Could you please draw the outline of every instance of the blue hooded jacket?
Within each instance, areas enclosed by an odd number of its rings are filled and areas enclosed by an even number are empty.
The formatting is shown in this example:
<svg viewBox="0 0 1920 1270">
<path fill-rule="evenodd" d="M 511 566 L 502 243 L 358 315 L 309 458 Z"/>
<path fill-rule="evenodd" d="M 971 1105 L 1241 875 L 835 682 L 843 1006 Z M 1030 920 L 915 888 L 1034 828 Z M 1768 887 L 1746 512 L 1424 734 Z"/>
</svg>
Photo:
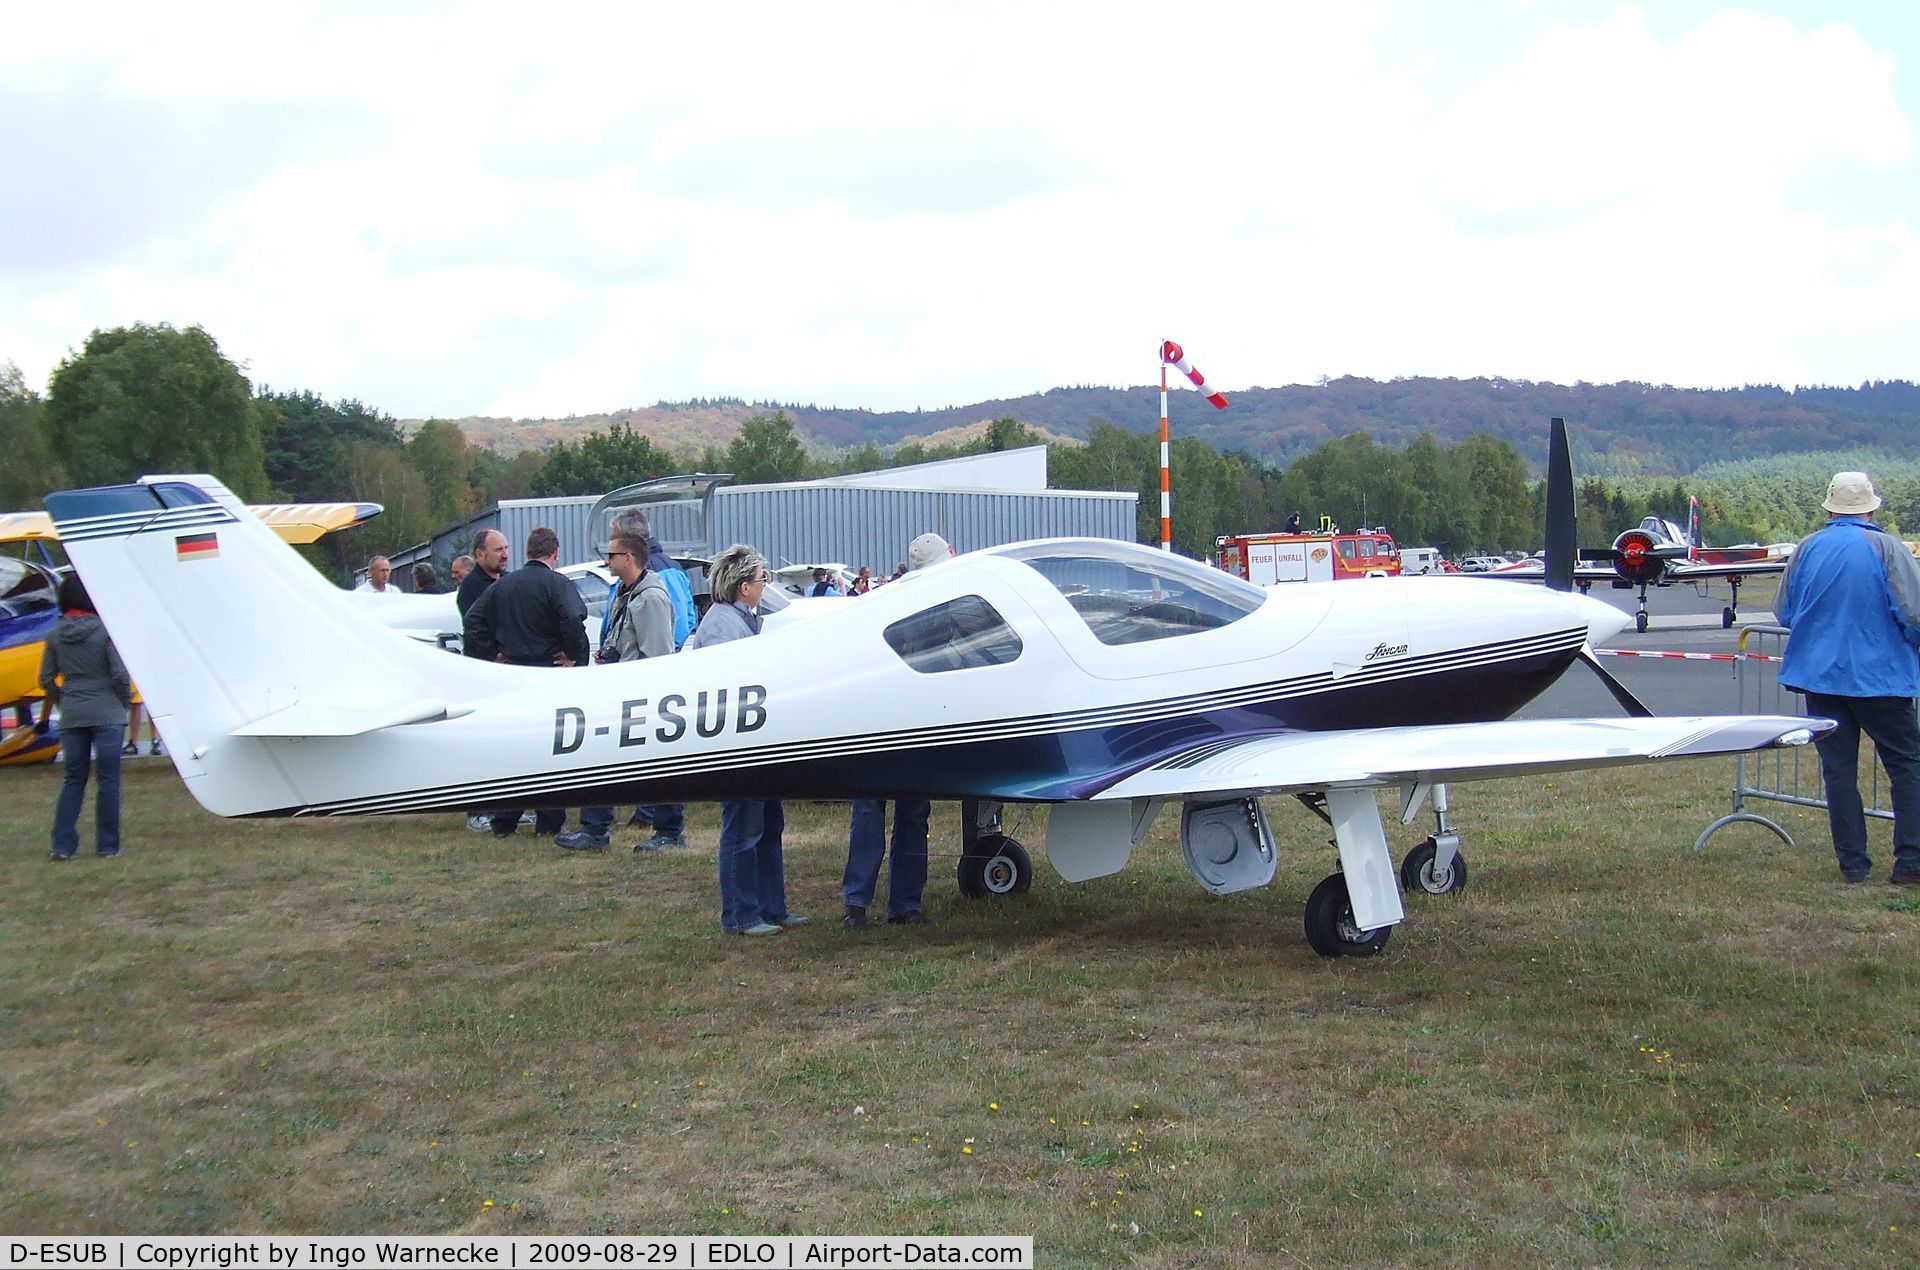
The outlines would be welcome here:
<svg viewBox="0 0 1920 1270">
<path fill-rule="evenodd" d="M 1920 567 L 1905 544 L 1864 517 L 1838 516 L 1798 545 L 1782 577 L 1774 611 L 1781 625 L 1791 628 L 1780 676 L 1782 685 L 1798 691 L 1850 697 L 1920 697 Z"/>
</svg>

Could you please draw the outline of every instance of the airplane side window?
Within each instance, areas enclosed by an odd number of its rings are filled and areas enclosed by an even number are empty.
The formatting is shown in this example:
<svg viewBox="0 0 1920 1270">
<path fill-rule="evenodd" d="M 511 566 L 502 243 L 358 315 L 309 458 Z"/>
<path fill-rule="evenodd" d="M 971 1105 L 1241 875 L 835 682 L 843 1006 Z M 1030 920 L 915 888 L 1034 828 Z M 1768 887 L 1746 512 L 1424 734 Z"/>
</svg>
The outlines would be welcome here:
<svg viewBox="0 0 1920 1270">
<path fill-rule="evenodd" d="M 888 625 L 883 635 L 889 645 L 911 668 L 924 674 L 1004 664 L 1014 661 L 1024 649 L 1021 640 L 1001 616 L 984 598 L 969 594 Z"/>
</svg>

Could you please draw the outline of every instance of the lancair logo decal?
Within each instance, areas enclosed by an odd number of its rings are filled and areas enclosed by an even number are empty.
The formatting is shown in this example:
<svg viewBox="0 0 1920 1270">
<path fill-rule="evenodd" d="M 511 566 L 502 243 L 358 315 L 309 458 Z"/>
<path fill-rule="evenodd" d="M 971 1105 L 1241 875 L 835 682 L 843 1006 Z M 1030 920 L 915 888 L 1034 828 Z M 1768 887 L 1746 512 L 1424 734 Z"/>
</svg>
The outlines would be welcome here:
<svg viewBox="0 0 1920 1270">
<path fill-rule="evenodd" d="M 1383 642 L 1379 644 L 1366 656 L 1365 661 L 1371 661 L 1388 657 L 1403 656 L 1408 652 L 1408 644 L 1395 644 L 1391 645 Z"/>
</svg>

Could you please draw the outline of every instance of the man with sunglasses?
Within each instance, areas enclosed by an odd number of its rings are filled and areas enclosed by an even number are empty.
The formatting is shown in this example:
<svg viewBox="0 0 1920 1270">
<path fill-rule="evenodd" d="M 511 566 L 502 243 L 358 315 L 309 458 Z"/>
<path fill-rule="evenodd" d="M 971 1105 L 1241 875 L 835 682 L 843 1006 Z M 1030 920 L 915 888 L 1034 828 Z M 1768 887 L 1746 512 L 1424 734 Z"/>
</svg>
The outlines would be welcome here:
<svg viewBox="0 0 1920 1270">
<path fill-rule="evenodd" d="M 611 596 L 604 635 L 593 660 L 603 664 L 663 656 L 673 652 L 673 603 L 661 578 L 646 568 L 648 546 L 645 540 L 617 533 L 605 547 L 606 564 L 619 581 Z M 581 810 L 581 829 L 557 836 L 556 843 L 569 850 L 605 851 L 609 846 L 613 813 L 612 807 L 591 807 Z"/>
</svg>

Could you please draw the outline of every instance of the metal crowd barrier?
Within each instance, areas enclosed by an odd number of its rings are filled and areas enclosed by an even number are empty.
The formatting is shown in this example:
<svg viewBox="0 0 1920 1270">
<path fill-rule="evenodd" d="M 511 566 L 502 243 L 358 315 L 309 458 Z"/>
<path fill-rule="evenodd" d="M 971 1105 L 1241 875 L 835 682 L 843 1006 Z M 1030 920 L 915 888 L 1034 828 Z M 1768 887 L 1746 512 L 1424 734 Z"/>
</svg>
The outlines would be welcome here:
<svg viewBox="0 0 1920 1270">
<path fill-rule="evenodd" d="M 1776 821 L 1746 809 L 1748 801 L 1767 801 L 1826 809 L 1817 752 L 1810 746 L 1737 754 L 1731 813 L 1712 822 L 1695 841 L 1695 850 L 1703 850 L 1709 838 L 1722 827 L 1741 822 L 1763 825 L 1792 847 L 1795 841 Z M 1776 625 L 1752 625 L 1741 628 L 1734 661 L 1738 714 L 1806 715 L 1805 697 L 1780 686 L 1777 675 L 1789 630 Z M 1863 797 L 1866 816 L 1891 820 L 1893 815 L 1882 769 L 1876 757 L 1870 761 L 1870 787 Z"/>
</svg>

